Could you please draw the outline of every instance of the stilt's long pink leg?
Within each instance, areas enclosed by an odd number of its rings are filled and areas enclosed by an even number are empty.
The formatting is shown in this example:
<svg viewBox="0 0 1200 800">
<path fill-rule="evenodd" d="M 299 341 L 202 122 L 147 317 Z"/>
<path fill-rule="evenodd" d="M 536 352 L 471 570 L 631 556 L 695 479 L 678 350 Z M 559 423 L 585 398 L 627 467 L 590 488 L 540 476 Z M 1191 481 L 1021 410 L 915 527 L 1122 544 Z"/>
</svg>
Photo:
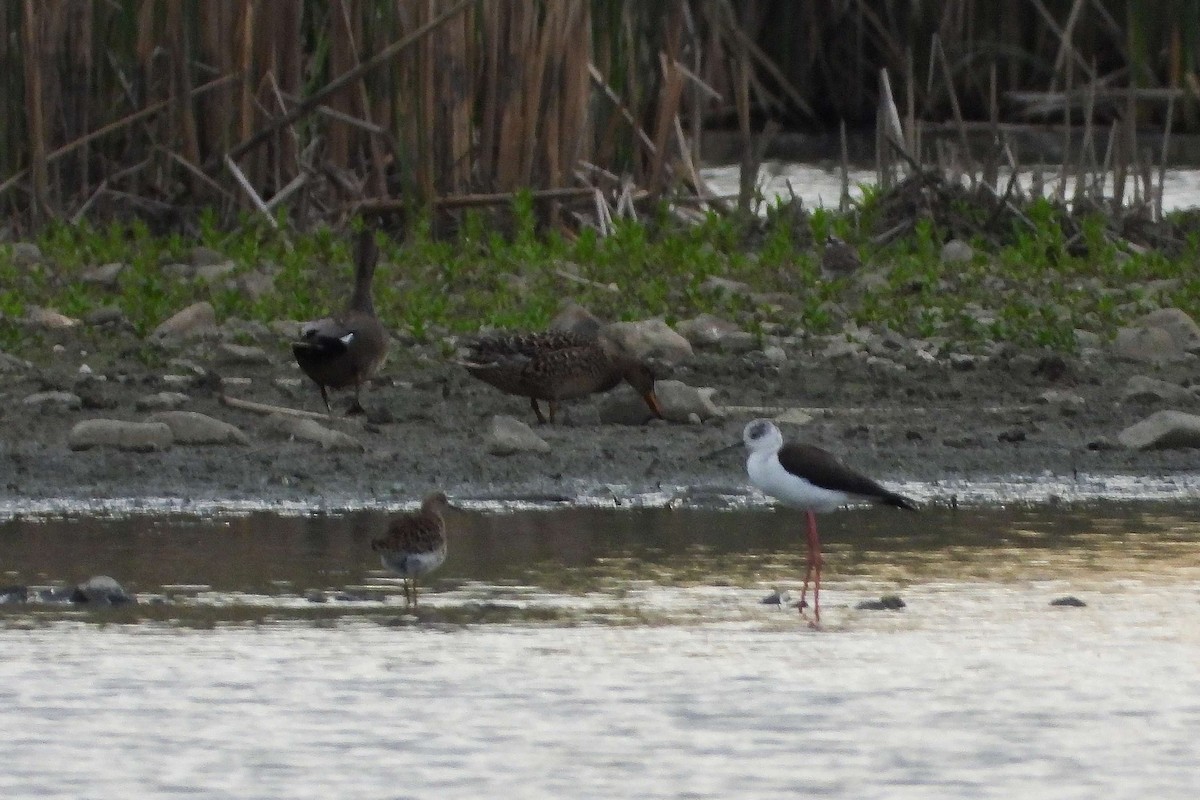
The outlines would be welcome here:
<svg viewBox="0 0 1200 800">
<path fill-rule="evenodd" d="M 814 599 L 813 603 L 814 617 L 814 622 L 819 622 L 819 599 L 820 579 L 822 562 L 819 538 L 815 514 L 811 510 L 807 512 L 808 522 L 806 573 L 799 606 L 802 615 L 806 605 L 805 600 L 810 577 L 815 577 L 814 584 Z"/>
</svg>

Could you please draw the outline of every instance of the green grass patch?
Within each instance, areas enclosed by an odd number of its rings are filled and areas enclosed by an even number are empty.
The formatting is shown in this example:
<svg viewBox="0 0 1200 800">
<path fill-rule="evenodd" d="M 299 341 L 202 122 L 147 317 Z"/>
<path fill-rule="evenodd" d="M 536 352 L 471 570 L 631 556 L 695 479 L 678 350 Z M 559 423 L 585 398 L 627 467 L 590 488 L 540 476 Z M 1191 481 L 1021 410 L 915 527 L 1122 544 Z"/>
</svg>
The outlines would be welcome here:
<svg viewBox="0 0 1200 800">
<path fill-rule="evenodd" d="M 694 225 L 678 224 L 664 211 L 639 222 L 620 220 L 609 237 L 588 229 L 572 236 L 540 230 L 529 198 L 519 198 L 503 231 L 481 213 L 466 213 L 452 238 L 436 238 L 427 219 L 416 222 L 399 238 L 381 234 L 381 265 L 375 280 L 376 306 L 384 322 L 421 340 L 488 327 L 535 329 L 544 327 L 567 298 L 606 319 L 635 319 L 659 315 L 672 322 L 706 312 L 730 319 L 747 329 L 828 334 L 848 322 L 886 327 L 911 337 L 937 337 L 968 349 L 998 340 L 1070 351 L 1078 328 L 1111 337 L 1118 326 L 1157 305 L 1173 305 L 1195 315 L 1200 311 L 1200 278 L 1195 273 L 1200 237 L 1191 233 L 1178 254 L 1123 252 L 1112 240 L 1107 219 L 1083 218 L 1077 242 L 1065 241 L 1060 209 L 1047 202 L 1032 202 L 1023 212 L 1031 223 L 1015 228 L 1002 247 L 974 240 L 976 255 L 969 263 L 943 264 L 939 257 L 947 233 L 929 218 L 918 221 L 909 234 L 880 249 L 872 246 L 864 229 L 874 217 L 877 193 L 867 192 L 865 201 L 845 215 L 821 209 L 811 213 L 781 204 L 751 223 L 713 215 Z M 195 240 L 154 236 L 138 223 L 103 227 L 53 225 L 38 236 L 43 263 L 17 265 L 9 248 L 0 246 L 0 312 L 10 322 L 0 325 L 0 347 L 19 349 L 24 337 L 10 323 L 36 304 L 79 318 L 102 306 L 118 306 L 142 335 L 185 305 L 203 299 L 213 303 L 219 316 L 262 321 L 314 318 L 344 305 L 353 272 L 351 236 L 327 229 L 285 235 L 253 218 L 227 230 L 206 215 Z M 822 280 L 816 243 L 829 234 L 836 234 L 860 249 L 868 279 Z M 232 272 L 210 281 L 186 277 L 193 249 L 202 244 L 235 264 Z M 84 271 L 113 261 L 126 264 L 116 290 L 82 282 Z M 256 297 L 238 287 L 239 276 L 258 272 L 272 275 L 274 289 Z M 713 291 L 705 286 L 711 276 L 748 283 L 750 294 Z"/>
</svg>

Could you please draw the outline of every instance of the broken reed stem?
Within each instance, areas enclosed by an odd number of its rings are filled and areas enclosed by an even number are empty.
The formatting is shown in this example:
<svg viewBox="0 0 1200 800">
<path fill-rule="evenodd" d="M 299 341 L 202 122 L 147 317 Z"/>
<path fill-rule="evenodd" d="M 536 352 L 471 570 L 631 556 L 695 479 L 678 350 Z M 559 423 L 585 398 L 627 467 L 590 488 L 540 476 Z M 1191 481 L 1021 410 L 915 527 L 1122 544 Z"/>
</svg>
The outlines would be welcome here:
<svg viewBox="0 0 1200 800">
<path fill-rule="evenodd" d="M 227 154 L 225 158 L 225 164 L 239 185 L 243 190 L 254 206 L 268 221 L 273 228 L 278 229 L 279 225 L 271 213 L 270 209 L 263 201 L 236 162 Z"/>
<path fill-rule="evenodd" d="M 1163 220 L 1163 197 L 1165 186 L 1165 175 L 1167 167 L 1167 161 L 1169 154 L 1174 112 L 1174 97 L 1168 101 L 1165 124 L 1165 128 L 1162 143 L 1158 175 L 1158 183 L 1155 194 L 1155 220 Z"/>
<path fill-rule="evenodd" d="M 226 155 L 235 159 L 265 142 L 280 129 L 293 123 L 307 115 L 324 102 L 331 95 L 392 59 L 426 37 L 478 0 L 460 0 L 451 7 L 413 32 L 381 50 L 369 59 L 343 73 L 303 100 L 289 112 L 267 123 L 258 132 L 231 148 Z"/>
<path fill-rule="evenodd" d="M 162 111 L 171 105 L 172 101 L 168 99 L 158 102 L 102 127 L 52 151 L 45 156 L 45 162 L 49 164 L 94 140 Z M 238 74 L 230 74 L 214 80 L 193 89 L 190 94 L 195 97 L 242 77 Z M 0 185 L 0 195 L 24 179 L 30 173 L 27 168 L 16 173 Z"/>
</svg>

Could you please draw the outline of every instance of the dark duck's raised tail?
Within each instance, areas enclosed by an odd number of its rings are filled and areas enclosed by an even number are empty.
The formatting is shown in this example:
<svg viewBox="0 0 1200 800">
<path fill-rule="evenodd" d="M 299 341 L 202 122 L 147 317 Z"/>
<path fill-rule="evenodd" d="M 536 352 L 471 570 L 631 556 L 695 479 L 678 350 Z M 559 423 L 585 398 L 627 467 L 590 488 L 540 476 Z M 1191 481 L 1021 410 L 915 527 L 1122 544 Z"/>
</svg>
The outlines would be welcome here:
<svg viewBox="0 0 1200 800">
<path fill-rule="evenodd" d="M 327 390 L 354 387 L 355 397 L 347 413 L 362 413 L 360 394 L 362 384 L 376 373 L 386 358 L 389 340 L 388 333 L 376 316 L 373 304 L 371 285 L 378 257 L 378 248 L 372 231 L 365 229 L 359 236 L 356 247 L 356 268 L 353 294 L 346 310 L 336 315 L 305 323 L 301 329 L 300 339 L 292 344 L 293 353 L 302 371 L 318 385 L 327 410 L 331 414 Z"/>
</svg>

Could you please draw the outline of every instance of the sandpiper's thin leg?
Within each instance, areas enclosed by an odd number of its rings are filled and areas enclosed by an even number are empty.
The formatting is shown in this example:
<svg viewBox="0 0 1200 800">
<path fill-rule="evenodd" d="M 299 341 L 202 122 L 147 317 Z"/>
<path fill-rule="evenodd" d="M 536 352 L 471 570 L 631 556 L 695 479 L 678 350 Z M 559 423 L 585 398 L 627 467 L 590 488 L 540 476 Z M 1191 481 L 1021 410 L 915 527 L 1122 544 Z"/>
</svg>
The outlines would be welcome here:
<svg viewBox="0 0 1200 800">
<path fill-rule="evenodd" d="M 540 408 L 536 398 L 530 397 L 530 404 L 538 420 L 539 424 L 545 424 L 546 420 Z"/>
<path fill-rule="evenodd" d="M 413 610 L 414 612 L 418 610 L 418 585 L 417 578 L 415 575 L 412 579 L 413 593 Z"/>
<path fill-rule="evenodd" d="M 552 425 L 554 422 L 558 407 L 558 403 L 555 401 L 549 401 L 549 420 Z"/>
</svg>

